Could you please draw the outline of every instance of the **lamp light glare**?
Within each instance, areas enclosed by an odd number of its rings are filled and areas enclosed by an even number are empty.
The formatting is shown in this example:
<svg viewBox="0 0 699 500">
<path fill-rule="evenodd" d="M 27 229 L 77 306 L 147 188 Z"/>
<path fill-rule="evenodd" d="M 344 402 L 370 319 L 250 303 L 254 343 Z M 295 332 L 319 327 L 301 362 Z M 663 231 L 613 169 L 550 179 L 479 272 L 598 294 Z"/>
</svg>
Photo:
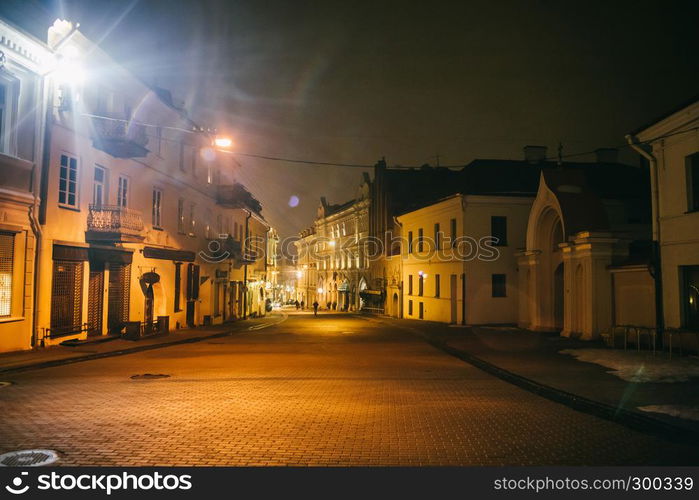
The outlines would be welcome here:
<svg viewBox="0 0 699 500">
<path fill-rule="evenodd" d="M 217 136 L 215 139 L 215 144 L 217 147 L 224 148 L 228 148 L 232 145 L 232 141 L 230 138 L 222 136 Z"/>
</svg>

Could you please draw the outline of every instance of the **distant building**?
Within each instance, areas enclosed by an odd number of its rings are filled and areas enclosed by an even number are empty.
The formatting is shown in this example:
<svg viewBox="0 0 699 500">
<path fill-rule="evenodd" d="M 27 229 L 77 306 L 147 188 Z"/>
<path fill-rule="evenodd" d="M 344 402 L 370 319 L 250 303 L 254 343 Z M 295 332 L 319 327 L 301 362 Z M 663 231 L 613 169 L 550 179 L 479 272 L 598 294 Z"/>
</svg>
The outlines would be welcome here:
<svg viewBox="0 0 699 500">
<path fill-rule="evenodd" d="M 645 153 L 651 164 L 654 203 L 654 235 L 659 244 L 661 261 L 663 318 L 665 327 L 699 331 L 699 103 L 697 99 L 636 132 L 636 138 L 628 137 L 633 142 L 639 141 L 651 149 Z"/>
<path fill-rule="evenodd" d="M 369 271 L 369 260 L 367 244 L 369 229 L 370 190 L 371 186 L 369 178 L 365 174 L 359 187 L 355 198 L 340 205 L 331 205 L 323 197 L 317 211 L 317 216 L 312 227 L 301 233 L 297 246 L 299 258 L 299 275 L 301 298 L 305 305 L 311 304 L 317 300 L 321 307 L 339 310 L 358 310 L 364 308 L 373 307 L 373 295 L 363 293 L 368 289 Z"/>
</svg>

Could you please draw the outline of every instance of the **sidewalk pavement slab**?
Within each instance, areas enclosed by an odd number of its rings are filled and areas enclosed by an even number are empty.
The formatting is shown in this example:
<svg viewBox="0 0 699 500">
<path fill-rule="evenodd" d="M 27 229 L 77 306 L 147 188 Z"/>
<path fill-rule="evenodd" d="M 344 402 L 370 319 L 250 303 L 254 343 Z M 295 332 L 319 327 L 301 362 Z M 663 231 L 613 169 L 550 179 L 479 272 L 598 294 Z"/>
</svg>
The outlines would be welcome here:
<svg viewBox="0 0 699 500">
<path fill-rule="evenodd" d="M 0 354 L 0 375 L 10 373 L 89 360 L 175 345 L 223 336 L 257 327 L 263 326 L 267 323 L 272 323 L 286 317 L 282 314 L 272 314 L 266 316 L 216 325 L 174 330 L 166 335 L 157 335 L 135 340 L 118 339 L 105 342 L 97 342 L 78 345 L 61 345 Z"/>
<path fill-rule="evenodd" d="M 512 327 L 486 327 L 480 326 L 451 328 L 444 324 L 424 321 L 390 319 L 390 321 L 420 332 L 431 340 L 480 359 L 504 370 L 546 386 L 607 405 L 661 421 L 699 436 L 699 421 L 653 412 L 641 411 L 638 407 L 657 406 L 699 408 L 699 378 L 691 378 L 683 382 L 661 383 L 626 381 L 611 373 L 609 368 L 593 363 L 580 361 L 571 355 L 560 352 L 569 349 L 608 349 L 600 342 L 584 341 L 562 337 L 558 334 L 535 332 Z M 653 354 L 629 351 L 625 354 L 642 369 L 645 363 L 653 362 Z M 670 360 L 666 353 L 658 352 L 656 356 Z M 673 360 L 680 360 L 676 355 Z"/>
</svg>

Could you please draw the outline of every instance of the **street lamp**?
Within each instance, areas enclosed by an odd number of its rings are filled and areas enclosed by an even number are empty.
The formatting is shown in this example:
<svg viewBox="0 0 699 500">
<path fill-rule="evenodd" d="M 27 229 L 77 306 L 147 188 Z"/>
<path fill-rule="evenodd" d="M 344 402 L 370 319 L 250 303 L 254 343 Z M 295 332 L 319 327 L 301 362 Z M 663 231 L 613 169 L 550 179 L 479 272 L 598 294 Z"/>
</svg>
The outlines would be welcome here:
<svg viewBox="0 0 699 500">
<path fill-rule="evenodd" d="M 217 147 L 222 148 L 229 148 L 232 146 L 232 142 L 231 138 L 224 136 L 216 136 L 214 143 Z"/>
</svg>

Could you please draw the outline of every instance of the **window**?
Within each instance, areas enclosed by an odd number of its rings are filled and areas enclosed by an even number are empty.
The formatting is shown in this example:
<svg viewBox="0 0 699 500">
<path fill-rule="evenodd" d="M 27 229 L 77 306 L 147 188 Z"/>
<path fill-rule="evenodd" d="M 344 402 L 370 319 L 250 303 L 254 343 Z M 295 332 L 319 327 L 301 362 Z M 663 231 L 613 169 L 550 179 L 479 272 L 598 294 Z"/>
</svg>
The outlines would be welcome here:
<svg viewBox="0 0 699 500">
<path fill-rule="evenodd" d="M 190 237 L 195 235 L 196 223 L 195 219 L 196 209 L 196 204 L 192 203 L 191 203 L 189 209 L 190 207 L 189 214 L 189 233 Z"/>
<path fill-rule="evenodd" d="M 124 208 L 128 206 L 129 186 L 129 179 L 120 175 L 118 183 L 117 200 L 117 205 Z"/>
<path fill-rule="evenodd" d="M 181 269 L 182 263 L 175 263 L 174 289 L 174 311 L 176 312 L 181 311 L 180 301 L 181 299 Z"/>
<path fill-rule="evenodd" d="M 60 158 L 59 185 L 59 193 L 58 197 L 59 205 L 72 208 L 78 208 L 78 195 L 77 191 L 78 181 L 78 163 L 77 158 L 68 155 L 62 154 Z"/>
<path fill-rule="evenodd" d="M 439 298 L 440 296 L 440 291 L 441 285 L 440 280 L 440 276 L 441 275 L 437 274 L 435 276 L 435 297 Z"/>
<path fill-rule="evenodd" d="M 408 302 L 408 315 L 413 315 L 413 302 L 414 301 L 410 300 Z"/>
<path fill-rule="evenodd" d="M 94 173 L 93 190 L 93 195 L 92 204 L 99 207 L 107 203 L 106 195 L 107 193 L 107 176 L 106 169 L 96 164 Z"/>
<path fill-rule="evenodd" d="M 18 103 L 19 89 L 18 80 L 11 78 L 7 72 L 0 72 L 0 151 L 10 155 L 15 154 L 16 148 L 16 111 Z"/>
<path fill-rule="evenodd" d="M 152 224 L 154 228 L 161 228 L 162 200 L 163 191 L 159 189 L 154 187 L 152 194 Z"/>
<path fill-rule="evenodd" d="M 699 330 L 699 266 L 683 266 L 680 268 L 682 279 L 682 291 L 683 327 L 690 330 Z"/>
<path fill-rule="evenodd" d="M 413 275 L 409 275 L 408 278 L 408 295 L 412 295 L 413 293 Z"/>
<path fill-rule="evenodd" d="M 414 232 L 410 231 L 408 233 L 408 253 L 411 254 L 413 253 L 413 233 Z"/>
<path fill-rule="evenodd" d="M 155 127 L 155 150 L 154 152 L 159 156 L 161 156 L 162 150 L 162 127 Z"/>
<path fill-rule="evenodd" d="M 237 221 L 234 221 L 234 226 L 233 237 L 238 240 L 239 240 L 238 224 Z"/>
<path fill-rule="evenodd" d="M 503 216 L 491 216 L 491 236 L 496 239 L 493 243 L 494 246 L 507 246 L 507 218 Z"/>
<path fill-rule="evenodd" d="M 424 233 L 423 228 L 419 228 L 418 231 L 418 250 L 417 248 L 418 253 L 420 253 L 424 251 L 423 242 L 424 244 Z"/>
<path fill-rule="evenodd" d="M 185 233 L 185 207 L 184 209 L 185 204 L 184 200 L 180 198 L 178 201 L 178 231 L 181 235 Z"/>
<path fill-rule="evenodd" d="M 506 297 L 506 274 L 492 274 L 492 297 Z"/>
<path fill-rule="evenodd" d="M 205 225 L 204 230 L 206 239 L 212 239 L 212 229 L 211 224 L 212 218 L 212 214 L 211 210 L 207 209 L 205 213 Z"/>
<path fill-rule="evenodd" d="M 434 240 L 435 250 L 439 250 L 441 247 L 441 237 L 440 224 L 435 222 L 434 227 Z"/>
<path fill-rule="evenodd" d="M 419 304 L 419 319 L 424 319 L 424 304 L 425 303 L 421 302 Z"/>
<path fill-rule="evenodd" d="M 0 233 L 0 317 L 6 317 L 11 316 L 12 308 L 13 267 L 14 251 L 14 241 L 15 235 L 11 233 Z"/>
<path fill-rule="evenodd" d="M 450 245 L 452 248 L 455 247 L 456 243 L 457 233 L 457 223 L 455 218 L 451 218 L 453 219 L 450 219 Z"/>
<path fill-rule="evenodd" d="M 686 158 L 686 170 L 687 186 L 688 208 L 689 211 L 699 211 L 699 153 L 692 154 Z"/>
<path fill-rule="evenodd" d="M 418 278 L 418 294 L 419 296 L 423 296 L 424 290 L 424 275 L 420 274 Z"/>
<path fill-rule="evenodd" d="M 7 152 L 6 141 L 8 138 L 9 132 L 11 128 L 7 122 L 9 122 L 9 112 L 10 106 L 8 106 L 9 90 L 9 85 L 8 85 L 0 81 L 0 151 Z"/>
</svg>

